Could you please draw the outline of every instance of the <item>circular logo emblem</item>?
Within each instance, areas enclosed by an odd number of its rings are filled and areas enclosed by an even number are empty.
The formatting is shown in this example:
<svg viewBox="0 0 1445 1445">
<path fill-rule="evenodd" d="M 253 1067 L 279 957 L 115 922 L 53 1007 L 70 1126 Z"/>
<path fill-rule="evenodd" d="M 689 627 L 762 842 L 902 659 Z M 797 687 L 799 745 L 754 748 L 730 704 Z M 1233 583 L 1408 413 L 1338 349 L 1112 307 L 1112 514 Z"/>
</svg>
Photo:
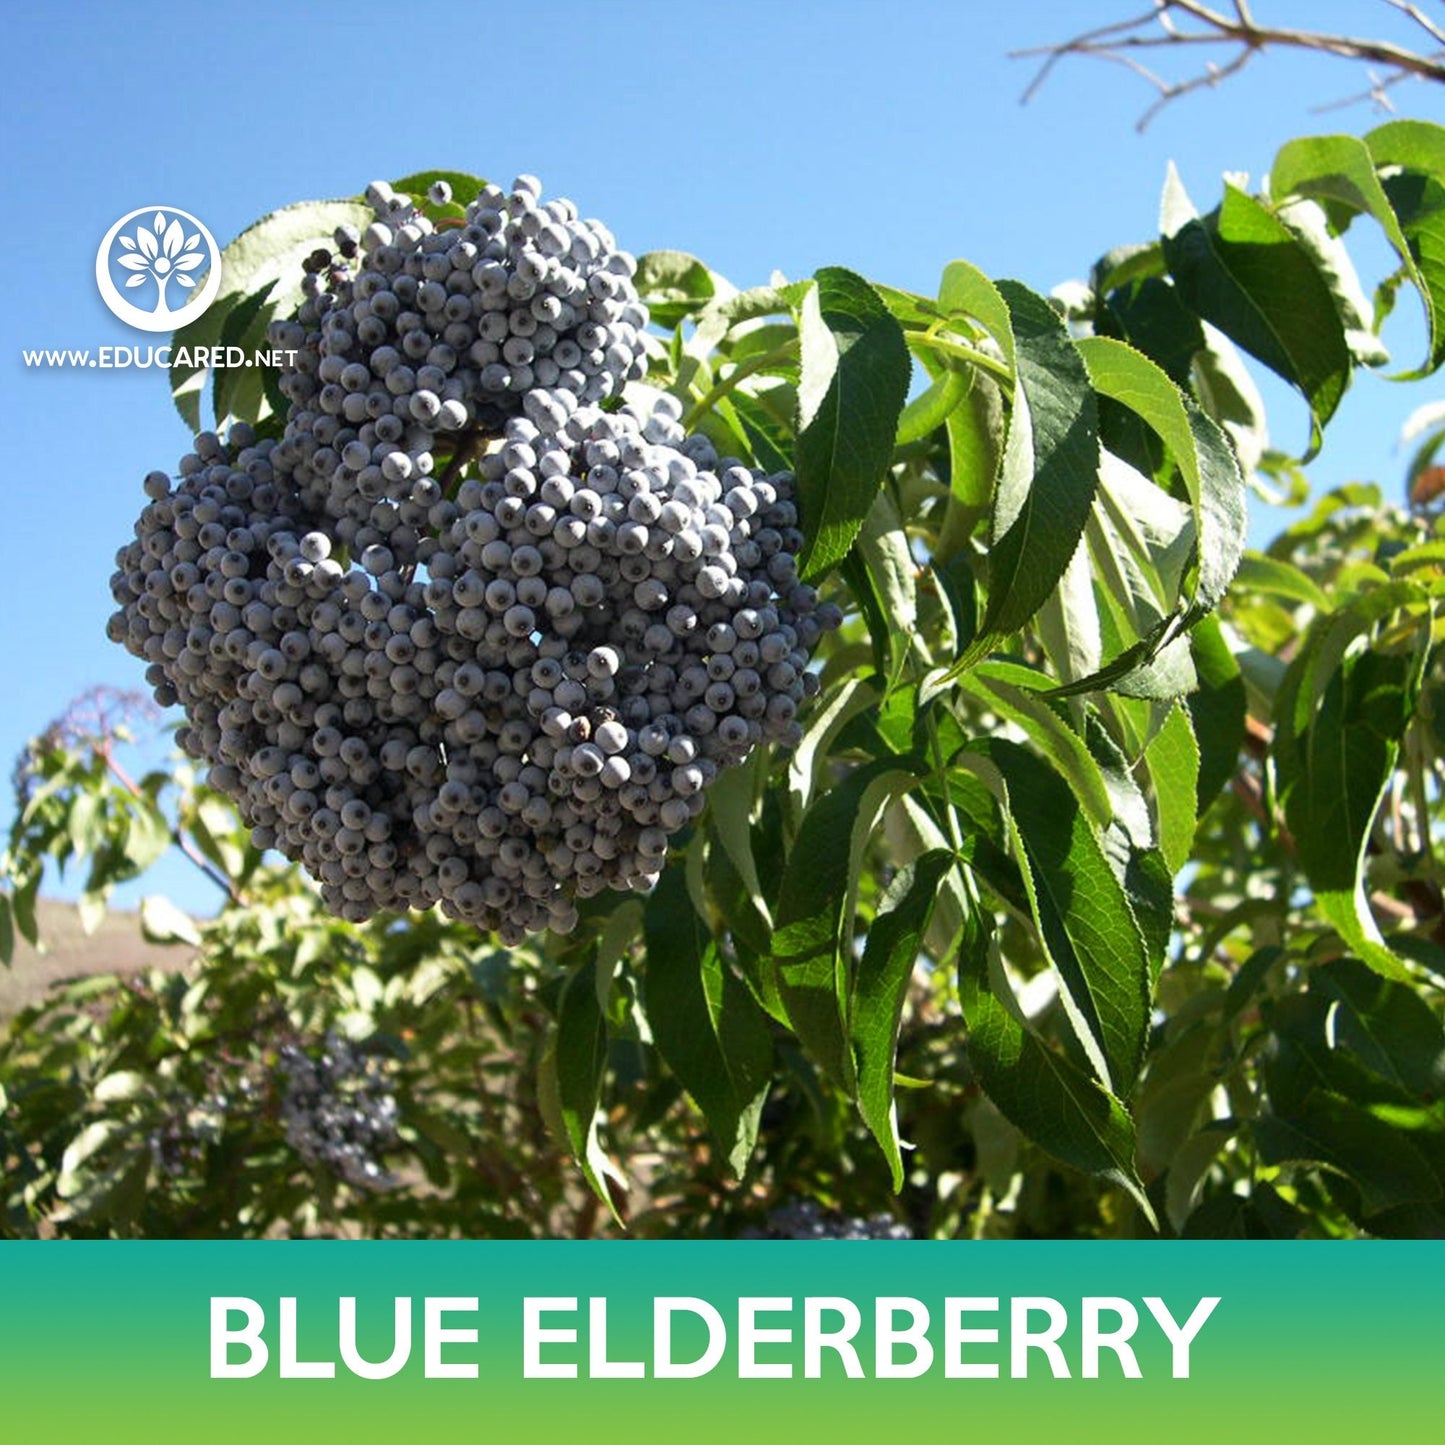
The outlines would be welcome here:
<svg viewBox="0 0 1445 1445">
<path fill-rule="evenodd" d="M 218 295 L 221 279 L 221 255 L 212 234 L 194 215 L 170 206 L 150 206 L 135 210 L 116 221 L 102 240 L 96 259 L 96 282 L 103 300 L 112 313 L 131 327 L 150 332 L 171 332 L 198 318 Z M 198 283 L 197 272 L 206 278 Z"/>
</svg>

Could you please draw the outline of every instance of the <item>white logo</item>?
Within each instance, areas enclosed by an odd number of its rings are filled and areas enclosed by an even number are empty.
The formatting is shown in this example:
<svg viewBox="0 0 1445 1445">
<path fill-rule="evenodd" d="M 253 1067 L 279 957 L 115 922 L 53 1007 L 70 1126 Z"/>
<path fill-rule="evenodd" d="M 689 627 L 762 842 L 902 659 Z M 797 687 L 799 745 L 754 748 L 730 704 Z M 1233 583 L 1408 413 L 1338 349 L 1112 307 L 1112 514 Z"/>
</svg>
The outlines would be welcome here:
<svg viewBox="0 0 1445 1445">
<path fill-rule="evenodd" d="M 96 257 L 96 282 L 101 295 L 110 311 L 131 327 L 152 332 L 171 332 L 198 318 L 216 297 L 221 283 L 220 249 L 208 229 L 195 217 L 174 207 L 150 206 L 133 211 L 116 222 L 105 235 Z M 207 267 L 205 283 L 198 288 L 195 272 Z"/>
</svg>

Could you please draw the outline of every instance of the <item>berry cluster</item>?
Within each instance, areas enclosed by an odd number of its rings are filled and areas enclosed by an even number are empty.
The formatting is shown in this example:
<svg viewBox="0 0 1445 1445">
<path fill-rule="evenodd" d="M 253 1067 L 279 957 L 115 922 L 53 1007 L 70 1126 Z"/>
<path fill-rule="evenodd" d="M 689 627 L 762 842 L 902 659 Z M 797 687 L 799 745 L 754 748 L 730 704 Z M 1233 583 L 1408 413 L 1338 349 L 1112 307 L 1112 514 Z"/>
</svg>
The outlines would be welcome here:
<svg viewBox="0 0 1445 1445">
<path fill-rule="evenodd" d="M 213 1091 L 199 1099 L 184 1091 L 170 1101 L 171 1107 L 162 1121 L 147 1132 L 147 1143 L 156 1174 L 177 1177 L 200 1164 L 208 1146 L 216 1144 L 223 1135 L 231 1101 L 224 1093 Z"/>
<path fill-rule="evenodd" d="M 810 653 L 840 615 L 797 579 L 801 537 L 790 475 L 763 476 L 685 432 L 673 397 L 611 411 L 599 405 L 637 371 L 645 315 L 630 284 L 631 260 L 564 201 L 540 205 L 535 181 L 522 177 L 507 197 L 489 187 L 468 210 L 466 227 L 440 233 L 385 187 L 371 189 L 382 220 L 341 247 L 358 252 L 359 274 L 335 268 L 277 334 L 298 344 L 300 362 L 284 380 L 293 404 L 280 441 L 256 441 L 245 427 L 199 436 L 178 482 L 153 472 L 135 540 L 119 553 L 111 636 L 146 661 L 158 702 L 185 705 L 181 745 L 210 764 L 210 783 L 236 799 L 258 845 L 278 847 L 319 879 L 327 905 L 344 918 L 434 905 L 516 942 L 531 931 L 573 928 L 577 901 L 609 888 L 648 890 L 663 868 L 670 838 L 700 812 L 709 783 L 762 742 L 796 743 L 798 706 L 816 687 Z M 503 324 L 522 340 L 503 379 L 487 338 Z"/>
<path fill-rule="evenodd" d="M 308 1163 L 329 1169 L 358 1189 L 381 1190 L 396 1182 L 381 1163 L 381 1156 L 397 1142 L 398 1107 L 378 1059 L 359 1050 L 346 1039 L 329 1031 L 316 1058 L 295 1042 L 282 1045 L 279 1058 L 285 1084 L 279 1111 L 287 1142 Z"/>
<path fill-rule="evenodd" d="M 910 1228 L 887 1213 L 866 1218 L 845 1216 L 825 1211 L 814 1199 L 789 1200 L 770 1212 L 762 1230 L 749 1232 L 743 1237 L 795 1240 L 905 1240 L 914 1238 Z"/>
</svg>

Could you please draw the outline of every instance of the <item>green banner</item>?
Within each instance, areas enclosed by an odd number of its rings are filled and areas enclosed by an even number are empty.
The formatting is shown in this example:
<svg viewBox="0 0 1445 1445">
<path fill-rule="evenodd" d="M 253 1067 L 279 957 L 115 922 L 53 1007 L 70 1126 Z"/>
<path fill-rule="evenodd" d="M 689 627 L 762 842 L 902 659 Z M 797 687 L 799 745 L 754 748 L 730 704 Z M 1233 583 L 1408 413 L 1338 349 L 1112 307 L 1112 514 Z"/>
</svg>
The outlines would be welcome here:
<svg viewBox="0 0 1445 1445">
<path fill-rule="evenodd" d="M 1439 1425 L 1438 1324 L 1445 1287 L 1445 1246 L 1413 1243 L 360 1243 L 79 1243 L 0 1244 L 0 1379 L 7 1439 L 18 1441 L 398 1441 L 423 1430 L 455 1439 L 748 1441 L 925 1438 L 930 1431 L 1005 1432 L 1010 1441 L 1105 1438 L 1105 1432 L 1141 1426 L 1173 1442 L 1214 1441 L 1248 1421 L 1247 1439 L 1424 1439 Z"/>
</svg>

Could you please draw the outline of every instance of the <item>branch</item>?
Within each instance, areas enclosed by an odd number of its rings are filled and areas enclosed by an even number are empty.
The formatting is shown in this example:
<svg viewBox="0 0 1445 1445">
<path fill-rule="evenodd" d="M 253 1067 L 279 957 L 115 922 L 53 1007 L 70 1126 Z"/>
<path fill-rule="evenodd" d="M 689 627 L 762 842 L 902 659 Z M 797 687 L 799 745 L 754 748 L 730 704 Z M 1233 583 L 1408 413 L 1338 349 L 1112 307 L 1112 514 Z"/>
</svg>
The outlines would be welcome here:
<svg viewBox="0 0 1445 1445">
<path fill-rule="evenodd" d="M 239 906 L 245 901 L 227 876 L 213 866 L 199 851 L 177 824 L 170 829 L 172 842 L 187 860 L 191 863 L 213 884 L 224 891 L 232 904 Z M 95 743 L 96 749 L 106 767 L 121 785 L 136 799 L 149 805 L 150 800 L 114 757 L 108 738 L 102 738 Z"/>
<path fill-rule="evenodd" d="M 1215 86 L 1242 70 L 1255 55 L 1267 49 L 1293 49 L 1361 61 L 1380 67 L 1380 75 L 1371 74 L 1371 89 L 1353 100 L 1372 99 L 1388 107 L 1384 92 L 1405 79 L 1416 78 L 1445 83 L 1445 30 L 1409 0 L 1382 0 L 1386 6 L 1408 17 L 1442 48 L 1421 52 L 1390 42 L 1330 33 L 1259 25 L 1245 0 L 1232 0 L 1232 14 L 1226 14 L 1198 0 L 1155 0 L 1148 13 L 1085 32 L 1065 42 L 1011 52 L 1011 58 L 1042 58 L 1042 63 L 1021 97 L 1026 104 L 1038 91 L 1060 61 L 1067 56 L 1080 55 L 1124 65 L 1151 85 L 1158 94 L 1135 127 L 1141 132 L 1170 101 L 1197 90 Z M 1208 61 L 1201 71 L 1177 82 L 1165 79 L 1136 58 L 1140 51 L 1197 46 L 1235 47 L 1233 55 L 1223 62 Z"/>
</svg>

